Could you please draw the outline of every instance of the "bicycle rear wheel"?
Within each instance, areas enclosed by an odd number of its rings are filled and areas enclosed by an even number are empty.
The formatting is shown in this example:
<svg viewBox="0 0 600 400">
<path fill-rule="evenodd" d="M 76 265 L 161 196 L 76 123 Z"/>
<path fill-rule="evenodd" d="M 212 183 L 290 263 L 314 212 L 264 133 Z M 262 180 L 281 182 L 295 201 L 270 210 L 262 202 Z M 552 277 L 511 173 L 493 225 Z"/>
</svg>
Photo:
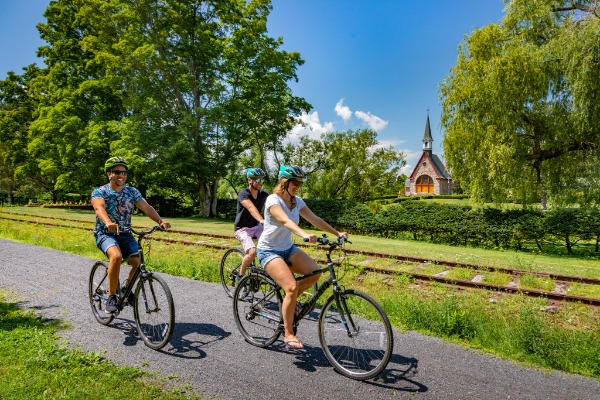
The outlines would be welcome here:
<svg viewBox="0 0 600 400">
<path fill-rule="evenodd" d="M 339 303 L 333 294 L 325 304 L 319 317 L 319 338 L 326 357 L 338 372 L 347 377 L 358 380 L 365 380 L 375 377 L 385 369 L 390 359 L 393 349 L 393 332 L 387 316 L 379 304 L 372 298 L 363 292 L 352 290 L 345 290 L 339 293 Z"/>
<path fill-rule="evenodd" d="M 94 264 L 91 270 L 89 279 L 88 292 L 90 303 L 94 317 L 100 324 L 107 325 L 112 322 L 115 316 L 112 314 L 105 313 L 106 302 L 108 298 L 108 267 L 105 262 L 99 261 Z"/>
<path fill-rule="evenodd" d="M 235 274 L 239 273 L 239 269 L 245 254 L 240 248 L 231 248 L 226 251 L 221 260 L 220 265 L 220 276 L 221 282 L 225 291 L 229 297 L 232 297 L 236 284 Z"/>
<path fill-rule="evenodd" d="M 154 274 L 150 273 L 140 278 L 135 291 L 134 317 L 139 334 L 146 345 L 151 348 L 157 350 L 165 346 L 170 340 L 174 330 L 175 316 L 174 304 L 171 292 L 163 278 Z"/>
<path fill-rule="evenodd" d="M 281 333 L 283 324 L 281 313 L 281 307 L 282 297 L 277 286 L 271 279 L 264 275 L 254 273 L 245 276 L 239 283 L 233 295 L 233 309 L 235 321 L 240 332 L 246 341 L 258 347 L 265 347 L 269 346 L 277 340 Z"/>
</svg>

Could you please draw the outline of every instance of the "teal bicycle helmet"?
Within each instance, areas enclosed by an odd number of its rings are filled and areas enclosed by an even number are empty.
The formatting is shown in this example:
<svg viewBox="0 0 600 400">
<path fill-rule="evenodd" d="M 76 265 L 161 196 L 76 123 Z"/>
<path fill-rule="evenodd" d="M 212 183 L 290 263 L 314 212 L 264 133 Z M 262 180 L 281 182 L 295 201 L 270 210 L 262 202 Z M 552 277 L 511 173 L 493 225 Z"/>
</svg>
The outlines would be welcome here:
<svg viewBox="0 0 600 400">
<path fill-rule="evenodd" d="M 247 171 L 247 177 L 250 178 L 265 177 L 267 174 L 260 168 L 248 168 Z"/>
<path fill-rule="evenodd" d="M 301 167 L 294 165 L 281 165 L 279 169 L 279 179 L 284 178 L 284 177 L 290 179 L 300 178 L 304 178 L 305 177 L 305 173 Z"/>
<path fill-rule="evenodd" d="M 114 166 L 119 165 L 123 165 L 127 170 L 128 168 L 128 163 L 124 158 L 118 157 L 112 157 L 105 161 L 105 171 L 110 171 Z"/>
</svg>

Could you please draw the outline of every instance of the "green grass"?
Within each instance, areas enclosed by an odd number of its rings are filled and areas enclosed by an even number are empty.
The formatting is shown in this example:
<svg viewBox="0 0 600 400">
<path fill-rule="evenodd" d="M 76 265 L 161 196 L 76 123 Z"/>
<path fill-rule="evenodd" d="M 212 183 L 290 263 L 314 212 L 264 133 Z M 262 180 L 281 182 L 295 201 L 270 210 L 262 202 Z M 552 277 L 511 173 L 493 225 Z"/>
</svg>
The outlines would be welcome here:
<svg viewBox="0 0 600 400">
<path fill-rule="evenodd" d="M 0 399 L 35 399 L 39 398 L 84 399 L 199 399 L 184 386 L 173 389 L 172 382 L 166 383 L 156 376 L 136 368 L 117 366 L 105 359 L 101 353 L 83 352 L 69 349 L 59 341 L 57 334 L 62 327 L 54 323 L 47 323 L 30 312 L 19 309 L 17 300 L 0 290 Z"/>
<path fill-rule="evenodd" d="M 440 284 L 417 284 L 411 277 L 404 275 L 392 277 L 358 268 L 343 269 L 342 286 L 366 291 L 380 301 L 396 328 L 415 330 L 529 365 L 558 369 L 569 372 L 600 378 L 600 319 L 595 309 L 579 304 L 562 304 L 556 313 L 543 312 L 548 300 L 486 291 L 452 289 Z M 506 251 L 497 251 L 435 245 L 424 243 L 354 236 L 352 248 L 428 258 L 453 260 L 545 272 L 599 276 L 600 266 L 598 260 L 569 257 L 538 256 Z M 214 250 L 199 246 L 190 246 L 153 241 L 149 263 L 151 269 L 205 281 L 218 282 L 218 266 L 223 250 Z M 0 219 L 0 237 L 67 251 L 94 258 L 102 258 L 89 231 L 13 222 Z M 175 229 L 232 235 L 231 222 L 189 218 L 170 220 Z M 37 213 L 48 215 L 54 213 L 61 218 L 90 219 L 90 229 L 94 214 L 63 210 L 41 211 Z M 553 281 L 528 275 L 525 281 L 529 288 L 545 287 L 549 291 L 554 287 Z M 508 274 L 484 272 L 484 282 L 506 284 L 512 279 Z M 419 273 L 434 274 L 445 270 L 444 266 L 427 263 L 420 266 Z M 460 268 L 452 272 L 455 279 L 471 278 L 475 271 Z M 151 226 L 151 222 L 146 218 L 136 216 L 133 222 Z M 352 263 L 369 260 L 361 255 L 349 257 L 348 261 Z M 571 285 L 571 290 L 593 291 L 590 287 Z M 312 255 L 323 254 L 322 250 L 310 249 Z M 172 233 L 157 233 L 156 236 L 171 237 Z M 393 267 L 400 269 L 404 267 L 401 262 Z M 198 240 L 190 236 L 187 240 Z M 220 243 L 222 239 L 211 239 Z"/>
<path fill-rule="evenodd" d="M 469 281 L 474 277 L 475 277 L 477 273 L 475 270 L 467 268 L 452 268 L 449 273 L 445 275 L 445 278 L 450 279 Z"/>
<path fill-rule="evenodd" d="M 523 289 L 535 289 L 547 291 L 552 291 L 556 285 L 553 279 L 542 277 L 538 277 L 530 275 L 522 275 L 519 280 L 519 287 Z"/>
<path fill-rule="evenodd" d="M 567 291 L 569 295 L 588 297 L 596 298 L 600 298 L 600 285 L 595 285 L 579 283 L 571 283 L 568 287 Z"/>
<path fill-rule="evenodd" d="M 504 286 L 512 281 L 512 276 L 509 274 L 495 271 L 489 272 L 483 272 L 482 282 L 485 283 L 497 285 Z"/>
<path fill-rule="evenodd" d="M 408 256 L 492 266 L 499 266 L 524 270 L 591 277 L 600 277 L 600 259 L 560 255 L 544 255 L 532 253 L 524 253 L 511 250 L 493 250 L 434 244 L 425 242 L 379 238 L 367 236 L 351 235 L 352 244 L 349 245 L 351 249 L 396 254 Z M 173 229 L 227 235 L 233 235 L 232 221 L 198 218 L 167 219 L 172 223 Z M 91 211 L 59 209 L 46 209 L 39 207 L 0 207 L 0 216 L 4 213 L 24 213 L 43 216 L 51 216 L 63 219 L 77 219 L 86 220 L 93 224 L 95 214 Z M 133 219 L 133 224 L 148 227 L 152 225 L 152 221 L 145 217 L 135 215 Z M 318 230 L 310 232 L 321 234 Z"/>
</svg>

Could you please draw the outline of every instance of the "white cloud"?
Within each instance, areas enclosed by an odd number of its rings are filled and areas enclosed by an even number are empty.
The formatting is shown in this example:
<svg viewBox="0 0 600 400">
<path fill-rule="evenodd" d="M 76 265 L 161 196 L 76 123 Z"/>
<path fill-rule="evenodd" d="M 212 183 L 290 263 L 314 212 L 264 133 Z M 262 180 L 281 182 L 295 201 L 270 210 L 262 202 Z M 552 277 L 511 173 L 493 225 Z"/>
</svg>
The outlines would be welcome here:
<svg viewBox="0 0 600 400">
<path fill-rule="evenodd" d="M 308 135 L 312 139 L 320 139 L 322 133 L 334 131 L 333 123 L 329 122 L 321 124 L 318 113 L 319 112 L 315 111 L 309 114 L 303 112 L 299 118 L 298 116 L 299 123 L 295 126 L 292 129 L 288 134 L 290 141 L 294 142 L 301 136 Z"/>
<path fill-rule="evenodd" d="M 300 136 L 307 136 L 313 139 L 320 139 L 321 135 L 326 132 L 332 132 L 336 130 L 333 122 L 321 122 L 317 110 L 310 113 L 303 112 L 297 119 L 298 123 L 288 133 L 288 139 L 292 142 L 296 142 Z M 344 122 L 349 122 L 353 114 L 371 129 L 377 132 L 387 126 L 388 122 L 374 115 L 369 112 L 357 111 L 353 113 L 349 107 L 343 104 L 344 100 L 342 97 L 336 104 L 334 108 L 337 115 L 342 118 Z M 388 143 L 394 146 L 398 143 Z"/>
<path fill-rule="evenodd" d="M 401 169 L 401 173 L 404 173 L 408 178 L 412 172 L 415 166 L 419 160 L 422 155 L 422 151 L 417 151 L 406 149 L 400 150 L 403 152 L 405 160 L 408 163 Z"/>
<path fill-rule="evenodd" d="M 346 122 L 351 118 L 352 114 L 352 112 L 348 106 L 343 105 L 343 103 L 344 99 L 342 98 L 336 104 L 334 109 L 337 115 L 339 116 Z"/>
<path fill-rule="evenodd" d="M 384 128 L 388 125 L 388 121 L 386 121 L 374 115 L 369 112 L 366 113 L 362 111 L 356 111 L 354 114 L 360 119 L 367 123 L 368 127 L 376 132 Z"/>
<path fill-rule="evenodd" d="M 403 174 L 405 174 L 408 178 L 412 172 L 413 168 L 413 166 L 409 164 L 406 164 L 405 166 L 400 169 L 400 173 Z"/>
</svg>

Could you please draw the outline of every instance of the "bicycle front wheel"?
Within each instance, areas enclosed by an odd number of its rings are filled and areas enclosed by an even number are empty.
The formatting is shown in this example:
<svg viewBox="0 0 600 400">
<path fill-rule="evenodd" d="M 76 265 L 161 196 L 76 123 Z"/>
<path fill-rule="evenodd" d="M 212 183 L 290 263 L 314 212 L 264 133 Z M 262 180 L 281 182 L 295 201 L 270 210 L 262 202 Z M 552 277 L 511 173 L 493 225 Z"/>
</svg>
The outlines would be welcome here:
<svg viewBox="0 0 600 400">
<path fill-rule="evenodd" d="M 236 284 L 236 279 L 235 275 L 239 273 L 240 266 L 245 255 L 241 249 L 237 248 L 231 248 L 226 251 L 221 260 L 220 265 L 220 277 L 223 288 L 229 297 L 232 297 Z"/>
<path fill-rule="evenodd" d="M 135 293 L 134 316 L 138 332 L 146 345 L 151 348 L 157 350 L 162 348 L 169 342 L 174 330 L 175 316 L 174 304 L 171 292 L 163 278 L 157 275 L 151 273 L 141 277 L 136 288 Z"/>
<path fill-rule="evenodd" d="M 282 297 L 278 286 L 269 278 L 262 274 L 247 274 L 238 284 L 233 295 L 233 309 L 235 321 L 240 332 L 246 341 L 258 347 L 265 347 L 269 346 L 277 340 L 281 333 L 283 324 L 281 313 L 281 307 Z"/>
<path fill-rule="evenodd" d="M 385 369 L 390 359 L 393 349 L 393 332 L 388 318 L 381 306 L 371 297 L 363 292 L 352 290 L 345 290 L 339 293 L 338 299 L 333 295 L 328 299 L 323 308 L 319 320 L 319 338 L 326 357 L 338 372 L 347 377 L 358 380 L 365 380 L 375 377 Z"/>
<path fill-rule="evenodd" d="M 107 325 L 112 322 L 115 316 L 112 314 L 106 313 L 105 309 L 108 296 L 108 267 L 105 262 L 99 261 L 94 264 L 91 270 L 89 278 L 88 292 L 90 303 L 94 317 L 100 324 Z"/>
</svg>

